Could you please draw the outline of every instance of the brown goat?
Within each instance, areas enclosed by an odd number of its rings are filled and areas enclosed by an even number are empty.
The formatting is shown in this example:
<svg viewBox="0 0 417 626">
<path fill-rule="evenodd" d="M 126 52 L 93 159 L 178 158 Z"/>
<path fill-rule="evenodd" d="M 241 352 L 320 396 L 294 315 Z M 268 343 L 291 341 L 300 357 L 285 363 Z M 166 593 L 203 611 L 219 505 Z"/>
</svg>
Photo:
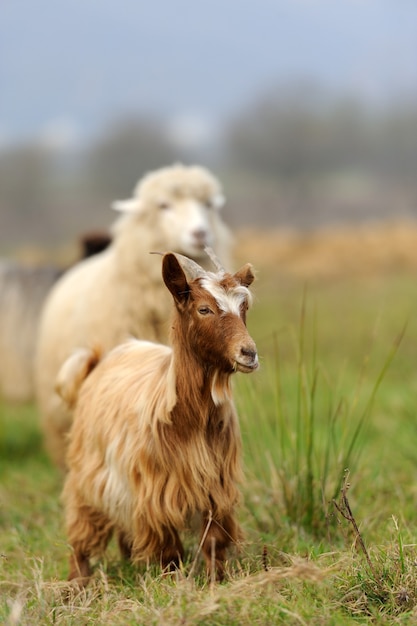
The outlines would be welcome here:
<svg viewBox="0 0 417 626">
<path fill-rule="evenodd" d="M 92 350 L 80 350 L 65 362 L 58 377 L 57 389 L 66 402 L 76 406 L 67 459 L 69 469 L 63 492 L 69 541 L 72 548 L 69 579 L 76 579 L 79 585 L 86 585 L 91 574 L 90 558 L 103 553 L 114 529 L 118 534 L 122 554 L 138 561 L 153 557 L 159 560 L 163 568 L 178 566 L 184 555 L 179 533 L 195 512 L 202 517 L 201 544 L 208 571 L 215 564 L 217 578 L 222 579 L 227 546 L 241 539 L 241 530 L 234 513 L 239 499 L 238 483 L 242 479 L 240 430 L 231 392 L 230 377 L 235 371 L 252 372 L 259 366 L 256 347 L 246 328 L 246 313 L 252 297 L 248 289 L 254 278 L 251 265 L 247 264 L 232 276 L 216 264 L 217 272 L 207 272 L 194 262 L 178 254 L 168 253 L 163 256 L 163 279 L 175 302 L 172 330 L 172 347 L 134 339 L 115 348 L 102 358 Z"/>
</svg>

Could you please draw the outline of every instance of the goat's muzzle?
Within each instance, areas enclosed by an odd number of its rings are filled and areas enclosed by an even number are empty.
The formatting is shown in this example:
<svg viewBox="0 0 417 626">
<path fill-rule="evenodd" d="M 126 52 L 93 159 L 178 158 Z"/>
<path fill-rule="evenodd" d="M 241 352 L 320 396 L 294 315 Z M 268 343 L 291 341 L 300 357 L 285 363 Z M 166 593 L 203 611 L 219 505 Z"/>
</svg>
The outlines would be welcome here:
<svg viewBox="0 0 417 626">
<path fill-rule="evenodd" d="M 258 356 L 256 348 L 254 344 L 253 345 L 242 347 L 240 350 L 240 352 L 235 361 L 235 370 L 245 373 L 249 373 L 257 369 L 259 365 Z"/>
</svg>

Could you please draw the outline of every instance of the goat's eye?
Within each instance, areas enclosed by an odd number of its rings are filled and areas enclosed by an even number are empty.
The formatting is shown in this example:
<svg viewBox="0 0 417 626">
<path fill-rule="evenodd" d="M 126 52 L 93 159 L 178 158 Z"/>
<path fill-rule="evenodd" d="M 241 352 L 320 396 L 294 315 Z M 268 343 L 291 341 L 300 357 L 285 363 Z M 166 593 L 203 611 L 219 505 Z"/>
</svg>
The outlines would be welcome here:
<svg viewBox="0 0 417 626">
<path fill-rule="evenodd" d="M 240 312 L 241 318 L 246 325 L 246 316 L 248 308 L 248 306 L 247 302 L 243 302 L 240 308 Z"/>
<path fill-rule="evenodd" d="M 198 310 L 199 314 L 200 314 L 205 316 L 206 315 L 212 314 L 214 312 L 207 306 L 202 306 L 201 308 L 200 306 Z"/>
</svg>

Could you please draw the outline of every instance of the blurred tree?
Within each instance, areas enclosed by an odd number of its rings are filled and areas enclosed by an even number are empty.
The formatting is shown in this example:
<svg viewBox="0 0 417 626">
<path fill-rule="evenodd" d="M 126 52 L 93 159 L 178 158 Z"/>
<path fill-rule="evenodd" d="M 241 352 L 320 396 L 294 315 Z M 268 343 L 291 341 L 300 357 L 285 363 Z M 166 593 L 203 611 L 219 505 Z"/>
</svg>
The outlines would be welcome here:
<svg viewBox="0 0 417 626">
<path fill-rule="evenodd" d="M 411 102 L 394 106 L 388 110 L 376 116 L 374 124 L 374 149 L 373 160 L 375 171 L 385 178 L 415 184 L 417 171 L 417 102 Z"/>
<path fill-rule="evenodd" d="M 257 100 L 233 119 L 226 132 L 225 143 L 230 169 L 238 180 L 240 196 L 258 207 L 255 215 L 251 210 L 246 215 L 258 224 L 277 222 L 294 224 L 303 228 L 329 222 L 375 218 L 382 219 L 395 214 L 398 219 L 401 213 L 408 217 L 416 214 L 417 182 L 417 100 L 406 103 L 394 99 L 388 104 L 377 106 L 361 102 L 352 95 L 336 96 L 325 92 L 314 84 L 300 83 L 275 89 Z"/>
<path fill-rule="evenodd" d="M 92 146 L 87 157 L 85 175 L 92 193 L 110 199 L 123 198 L 129 195 L 140 177 L 150 170 L 170 164 L 178 159 L 177 151 L 166 137 L 160 123 L 155 120 L 136 118 L 134 119 L 124 119 L 113 126 L 96 142 Z"/>
<path fill-rule="evenodd" d="M 35 144 L 25 144 L 13 147 L 6 152 L 0 153 L 0 206 L 5 207 L 15 215 L 22 216 L 41 209 L 45 202 L 50 182 L 50 155 L 41 147 Z"/>
<path fill-rule="evenodd" d="M 381 218 L 401 211 L 408 216 L 417 213 L 417 101 L 392 101 L 390 106 L 373 108 L 350 97 L 334 97 L 310 82 L 280 87 L 259 98 L 250 106 L 237 113 L 218 136 L 215 150 L 204 151 L 198 142 L 187 146 L 187 127 L 170 136 L 165 124 L 155 118 L 136 117 L 122 120 L 106 128 L 94 142 L 66 150 L 57 150 L 34 141 L 9 147 L 0 151 L 0 245 L 21 241 L 66 239 L 74 237 L 83 229 L 106 226 L 114 217 L 109 209 L 110 201 L 129 197 L 138 179 L 148 171 L 177 161 L 202 162 L 221 174 L 228 198 L 226 218 L 237 227 L 247 223 L 268 224 L 282 223 L 308 227 L 338 219 L 358 220 L 373 217 Z"/>
<path fill-rule="evenodd" d="M 314 85 L 301 84 L 269 93 L 240 114 L 230 125 L 226 140 L 230 160 L 234 166 L 264 175 L 290 180 L 344 172 L 359 172 L 366 175 L 390 176 L 396 178 L 413 175 L 417 170 L 417 106 L 415 102 L 406 107 L 395 104 L 389 109 L 372 110 L 351 97 L 333 98 L 320 92 Z"/>
<path fill-rule="evenodd" d="M 364 130 L 366 125 L 362 110 L 353 100 L 346 99 L 334 103 L 329 101 L 312 85 L 302 84 L 294 88 L 287 88 L 280 92 L 268 94 L 246 111 L 230 126 L 227 141 L 230 158 L 236 165 L 268 175 L 291 179 L 331 172 L 336 169 L 361 165 L 369 151 L 366 134 Z"/>
</svg>

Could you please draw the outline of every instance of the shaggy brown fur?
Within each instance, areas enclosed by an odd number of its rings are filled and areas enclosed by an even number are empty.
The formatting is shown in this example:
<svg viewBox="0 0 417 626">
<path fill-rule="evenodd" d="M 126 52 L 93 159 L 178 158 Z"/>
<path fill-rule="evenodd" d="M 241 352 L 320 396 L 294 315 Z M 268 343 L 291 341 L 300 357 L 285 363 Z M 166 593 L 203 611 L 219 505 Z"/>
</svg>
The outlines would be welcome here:
<svg viewBox="0 0 417 626">
<path fill-rule="evenodd" d="M 191 514 L 200 513 L 202 521 L 202 550 L 209 570 L 214 559 L 218 579 L 222 579 L 227 546 L 241 538 L 241 530 L 234 513 L 239 499 L 238 483 L 242 479 L 240 430 L 230 388 L 230 375 L 236 371 L 250 372 L 259 367 L 256 346 L 246 330 L 245 315 L 250 302 L 249 286 L 254 278 L 249 264 L 233 275 L 220 271 L 216 274 L 199 270 L 192 277 L 183 257 L 169 253 L 163 257 L 163 278 L 174 299 L 175 307 L 172 330 L 172 348 L 144 341 L 132 340 L 113 349 L 94 367 L 99 357 L 95 351 L 75 353 L 64 365 L 60 375 L 58 390 L 68 403 L 76 403 L 67 461 L 69 470 L 63 492 L 69 541 L 72 548 L 69 579 L 76 579 L 80 585 L 86 584 L 91 573 L 90 558 L 103 552 L 114 529 L 118 534 L 122 554 L 136 561 L 153 557 L 159 560 L 163 568 L 177 566 L 183 557 L 183 547 L 179 536 Z"/>
</svg>

